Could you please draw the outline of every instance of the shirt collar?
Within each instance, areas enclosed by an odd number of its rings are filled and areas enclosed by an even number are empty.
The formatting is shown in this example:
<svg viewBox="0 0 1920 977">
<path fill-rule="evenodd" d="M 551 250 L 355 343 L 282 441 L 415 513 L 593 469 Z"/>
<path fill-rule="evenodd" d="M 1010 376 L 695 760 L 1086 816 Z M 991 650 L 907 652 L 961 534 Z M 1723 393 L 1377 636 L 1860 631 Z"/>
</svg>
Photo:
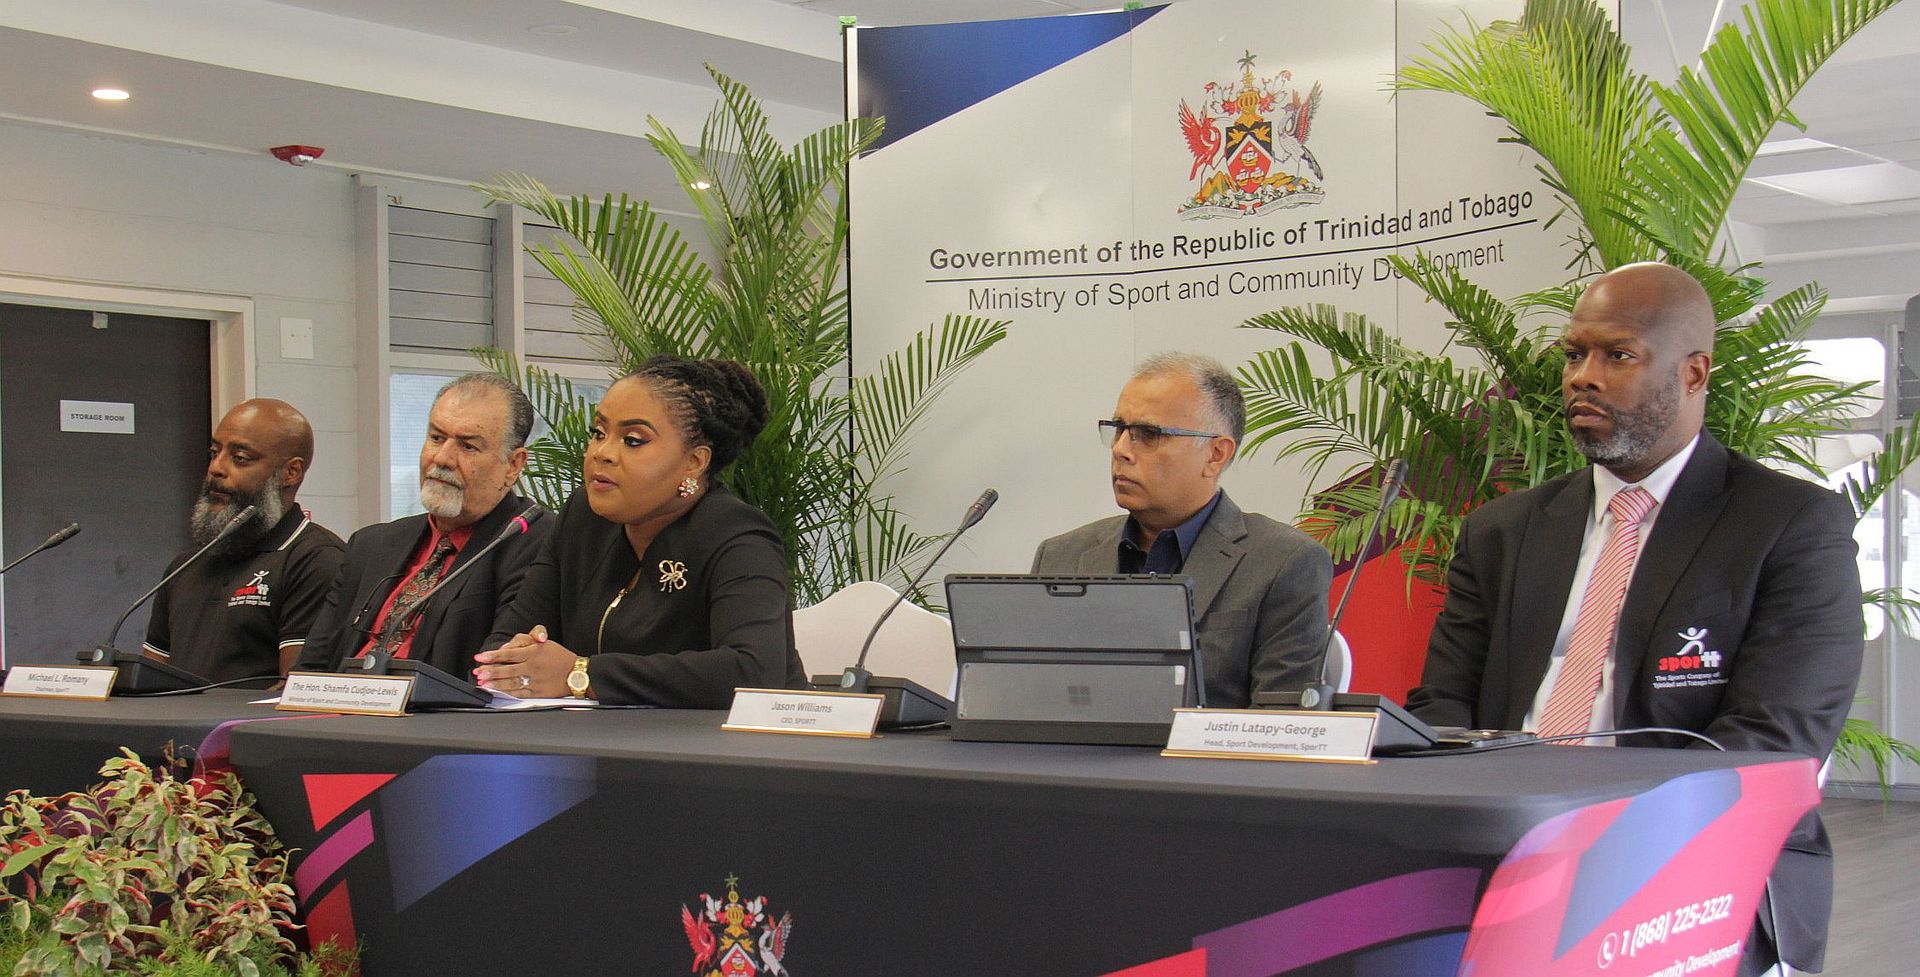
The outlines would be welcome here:
<svg viewBox="0 0 1920 977">
<path fill-rule="evenodd" d="M 1593 465 L 1594 491 L 1593 520 L 1597 523 L 1604 517 L 1615 494 L 1631 487 L 1639 487 L 1654 497 L 1656 507 L 1664 503 L 1699 442 L 1699 436 L 1697 432 L 1693 439 L 1639 482 L 1628 484 L 1602 465 Z"/>
<path fill-rule="evenodd" d="M 429 554 L 435 546 L 437 546 L 441 537 L 445 536 L 450 539 L 456 553 L 463 551 L 471 538 L 476 524 L 469 524 L 444 533 L 437 527 L 429 516 L 428 522 L 429 534 L 427 541 L 427 546 Z"/>
<path fill-rule="evenodd" d="M 1186 521 L 1167 532 L 1173 532 L 1179 551 L 1182 564 L 1191 552 L 1199 534 L 1217 506 L 1222 495 L 1222 490 L 1218 489 L 1208 503 Z M 1141 531 L 1136 520 L 1130 515 L 1122 527 L 1121 544 L 1134 546 L 1142 550 L 1150 550 L 1157 540 L 1149 539 L 1135 542 Z"/>
<path fill-rule="evenodd" d="M 286 549 L 305 528 L 310 518 L 310 514 L 297 504 L 288 509 L 274 527 L 267 532 L 255 546 L 255 552 L 269 552 Z"/>
</svg>

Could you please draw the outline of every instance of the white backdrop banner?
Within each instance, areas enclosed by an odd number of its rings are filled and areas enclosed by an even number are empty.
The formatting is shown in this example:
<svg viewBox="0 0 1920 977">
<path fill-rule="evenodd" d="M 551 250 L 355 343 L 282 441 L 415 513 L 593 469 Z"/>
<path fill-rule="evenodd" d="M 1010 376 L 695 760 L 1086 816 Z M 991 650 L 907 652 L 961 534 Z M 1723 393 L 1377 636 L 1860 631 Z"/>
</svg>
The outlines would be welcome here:
<svg viewBox="0 0 1920 977">
<path fill-rule="evenodd" d="M 1420 249 L 1443 257 L 1498 294 L 1514 294 L 1564 280 L 1563 230 L 1541 228 L 1553 206 L 1524 152 L 1496 141 L 1504 129 L 1462 98 L 1388 93 L 1392 72 L 1444 26 L 1518 15 L 1519 2 L 1188 0 L 1170 6 L 1064 17 L 852 31 L 848 46 L 849 112 L 886 118 L 886 139 L 852 167 L 851 277 L 855 365 L 862 370 L 950 312 L 1011 319 L 1010 335 L 945 395 L 919 435 L 909 469 L 894 485 L 903 507 L 931 531 L 946 525 L 984 486 L 999 488 L 1002 503 L 949 560 L 952 569 L 1024 571 L 1039 540 L 1116 511 L 1094 422 L 1109 415 L 1134 362 L 1166 348 L 1208 353 L 1236 369 L 1257 351 L 1280 344 L 1280 334 L 1238 328 L 1246 318 L 1286 306 L 1324 303 L 1367 315 L 1414 346 L 1436 348 L 1444 338 L 1440 315 L 1384 259 Z M 1235 463 L 1224 483 L 1242 507 L 1290 520 L 1309 487 L 1303 473 L 1258 454 Z"/>
</svg>

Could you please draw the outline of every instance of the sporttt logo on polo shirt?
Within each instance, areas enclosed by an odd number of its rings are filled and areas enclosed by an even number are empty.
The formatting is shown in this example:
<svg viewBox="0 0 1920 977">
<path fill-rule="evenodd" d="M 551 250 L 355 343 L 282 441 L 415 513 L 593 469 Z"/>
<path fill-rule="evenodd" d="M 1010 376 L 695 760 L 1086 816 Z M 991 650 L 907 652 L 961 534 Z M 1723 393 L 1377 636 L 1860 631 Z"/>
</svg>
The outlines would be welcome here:
<svg viewBox="0 0 1920 977">
<path fill-rule="evenodd" d="M 229 600 L 228 607 L 254 606 L 263 607 L 272 607 L 269 596 L 270 586 L 265 582 L 271 570 L 257 570 L 246 584 L 236 590 Z"/>
</svg>

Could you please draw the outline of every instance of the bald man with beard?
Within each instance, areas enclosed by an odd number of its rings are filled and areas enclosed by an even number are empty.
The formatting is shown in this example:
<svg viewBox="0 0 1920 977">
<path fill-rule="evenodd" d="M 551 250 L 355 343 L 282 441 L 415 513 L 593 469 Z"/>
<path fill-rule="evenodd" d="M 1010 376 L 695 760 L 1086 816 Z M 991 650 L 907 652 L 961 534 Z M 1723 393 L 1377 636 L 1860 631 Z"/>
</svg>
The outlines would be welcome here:
<svg viewBox="0 0 1920 977">
<path fill-rule="evenodd" d="M 190 518 L 194 546 L 170 563 L 168 573 L 217 536 L 249 504 L 257 509 L 247 522 L 156 594 L 143 653 L 214 682 L 284 674 L 297 659 L 340 565 L 344 546 L 339 537 L 316 523 L 294 502 L 313 455 L 313 431 L 304 416 L 289 404 L 271 398 L 245 401 L 228 412 L 212 435 L 206 477 Z"/>
<path fill-rule="evenodd" d="M 1422 683 L 1408 697 L 1409 710 L 1435 725 L 1536 730 L 1546 735 L 1638 727 L 1670 727 L 1700 732 L 1730 750 L 1776 751 L 1823 759 L 1832 751 L 1857 685 L 1864 652 L 1853 511 L 1844 498 L 1816 484 L 1773 471 L 1725 448 L 1703 429 L 1716 320 L 1708 297 L 1696 280 L 1667 264 L 1643 263 L 1621 267 L 1596 279 L 1577 302 L 1564 335 L 1563 395 L 1572 439 L 1593 464 L 1585 470 L 1491 501 L 1468 516 L 1459 533 L 1443 610 L 1432 632 Z M 1832 848 L 1816 813 L 1794 829 L 1772 875 L 1774 912 L 1762 912 L 1740 973 L 1761 974 L 1779 958 L 1801 971 L 1821 970 L 1832 897 Z M 1702 749 L 1704 744 L 1670 733 L 1621 737 L 1620 745 Z"/>
</svg>

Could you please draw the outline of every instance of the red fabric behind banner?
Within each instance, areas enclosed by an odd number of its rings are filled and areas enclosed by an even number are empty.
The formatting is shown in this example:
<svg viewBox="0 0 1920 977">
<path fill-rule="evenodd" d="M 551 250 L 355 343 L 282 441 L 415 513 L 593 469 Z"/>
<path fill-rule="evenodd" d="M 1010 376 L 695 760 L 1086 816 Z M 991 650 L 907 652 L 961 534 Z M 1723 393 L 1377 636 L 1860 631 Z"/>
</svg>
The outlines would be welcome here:
<svg viewBox="0 0 1920 977">
<path fill-rule="evenodd" d="M 1340 629 L 1347 639 L 1355 660 L 1350 691 L 1381 694 L 1403 704 L 1408 692 L 1419 683 L 1429 634 L 1443 602 L 1442 589 L 1416 580 L 1409 594 L 1406 572 L 1397 547 L 1362 565 L 1362 572 Z M 1350 572 L 1334 576 L 1328 600 L 1330 612 L 1346 586 Z"/>
</svg>

